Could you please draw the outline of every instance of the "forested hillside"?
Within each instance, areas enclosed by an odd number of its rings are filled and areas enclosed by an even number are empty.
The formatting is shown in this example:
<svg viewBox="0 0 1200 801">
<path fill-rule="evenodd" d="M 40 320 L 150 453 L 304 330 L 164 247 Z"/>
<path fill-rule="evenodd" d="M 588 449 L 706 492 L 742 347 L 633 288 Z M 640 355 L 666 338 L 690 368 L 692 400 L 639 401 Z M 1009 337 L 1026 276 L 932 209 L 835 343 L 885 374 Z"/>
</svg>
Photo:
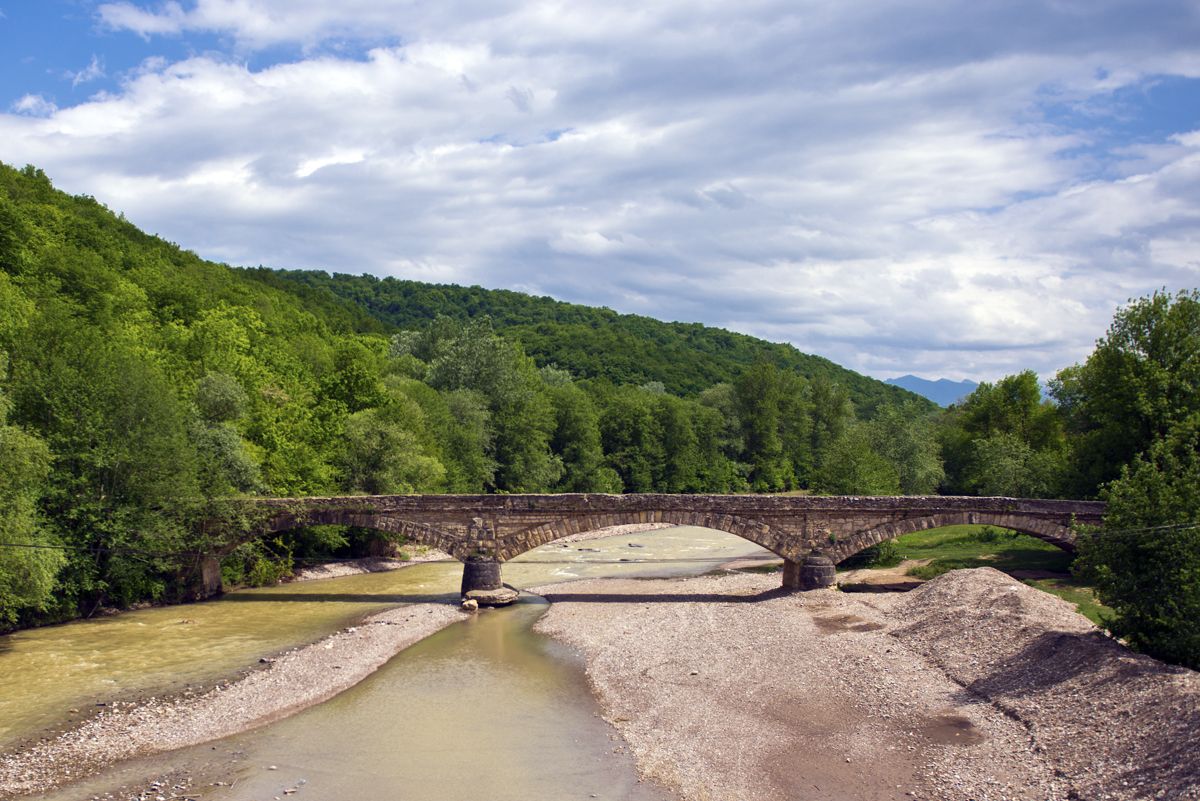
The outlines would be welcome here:
<svg viewBox="0 0 1200 801">
<path fill-rule="evenodd" d="M 489 316 L 498 332 L 519 342 L 539 365 L 556 365 L 581 378 L 603 378 L 618 384 L 661 382 L 669 393 L 694 396 L 716 383 L 733 381 L 750 364 L 761 360 L 813 380 L 818 379 L 842 386 L 861 415 L 870 416 L 883 405 L 914 401 L 924 406 L 925 398 L 851 371 L 821 357 L 803 353 L 790 345 L 773 343 L 742 334 L 693 323 L 667 323 L 648 317 L 617 313 L 609 309 L 573 304 L 512 291 L 425 283 L 366 275 L 329 274 L 318 271 L 273 271 L 260 269 L 251 272 L 261 280 L 302 294 L 304 298 L 331 305 L 336 297 L 350 302 L 356 310 L 365 309 L 376 319 L 395 328 L 417 328 L 442 315 L 461 320 Z"/>
</svg>

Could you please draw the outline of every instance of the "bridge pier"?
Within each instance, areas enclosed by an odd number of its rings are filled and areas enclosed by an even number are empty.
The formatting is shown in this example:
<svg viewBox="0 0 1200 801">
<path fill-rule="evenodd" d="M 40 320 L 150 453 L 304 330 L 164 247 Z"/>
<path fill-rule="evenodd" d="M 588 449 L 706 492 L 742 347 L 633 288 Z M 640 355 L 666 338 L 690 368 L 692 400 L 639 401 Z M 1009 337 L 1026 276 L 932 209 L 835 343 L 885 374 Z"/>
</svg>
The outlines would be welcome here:
<svg viewBox="0 0 1200 801">
<path fill-rule="evenodd" d="M 220 556 L 201 556 L 200 558 L 195 579 L 192 583 L 192 595 L 195 600 L 203 600 L 223 593 L 223 585 L 220 562 Z"/>
<path fill-rule="evenodd" d="M 801 561 L 784 560 L 783 580 L 782 585 L 785 590 L 794 591 L 806 591 L 831 587 L 836 583 L 836 570 L 831 559 L 815 549 Z"/>
<path fill-rule="evenodd" d="M 465 599 L 472 599 L 483 605 L 506 605 L 516 600 L 519 592 L 503 585 L 501 574 L 501 562 L 486 560 L 465 560 L 460 595 Z"/>
</svg>

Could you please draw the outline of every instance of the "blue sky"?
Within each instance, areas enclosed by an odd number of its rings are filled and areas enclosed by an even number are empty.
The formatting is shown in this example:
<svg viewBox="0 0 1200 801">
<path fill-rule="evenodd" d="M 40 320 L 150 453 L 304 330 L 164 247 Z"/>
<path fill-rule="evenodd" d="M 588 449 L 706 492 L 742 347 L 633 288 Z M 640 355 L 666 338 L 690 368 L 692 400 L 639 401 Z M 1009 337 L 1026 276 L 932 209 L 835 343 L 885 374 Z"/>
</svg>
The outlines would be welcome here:
<svg viewBox="0 0 1200 801">
<path fill-rule="evenodd" d="M 791 0 L 530 3 L 498 0 L 176 0 L 0 0 L 0 161 L 40 166 L 66 191 L 93 195 L 141 226 L 210 258 L 235 264 L 335 270 L 512 288 L 669 319 L 699 321 L 791 343 L 869 374 L 990 379 L 1031 367 L 1044 376 L 1085 357 L 1121 303 L 1154 290 L 1200 287 L 1200 6 L 1196 2 L 1089 0 L 842 2 Z"/>
</svg>

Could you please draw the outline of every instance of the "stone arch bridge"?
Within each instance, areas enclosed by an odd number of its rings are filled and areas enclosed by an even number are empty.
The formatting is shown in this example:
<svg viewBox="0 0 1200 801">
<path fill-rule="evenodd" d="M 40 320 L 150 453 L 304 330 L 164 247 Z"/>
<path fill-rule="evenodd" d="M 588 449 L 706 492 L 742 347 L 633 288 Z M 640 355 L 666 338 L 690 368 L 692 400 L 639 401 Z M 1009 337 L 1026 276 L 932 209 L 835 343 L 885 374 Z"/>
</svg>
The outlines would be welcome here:
<svg viewBox="0 0 1200 801">
<path fill-rule="evenodd" d="M 464 563 L 463 592 L 498 590 L 501 586 L 501 564 L 529 550 L 573 534 L 621 524 L 655 522 L 705 527 L 725 531 L 752 541 L 784 559 L 784 588 L 801 589 L 801 562 L 816 549 L 835 563 L 873 545 L 910 532 L 957 524 L 989 524 L 1025 533 L 1072 551 L 1078 524 L 1100 525 L 1105 507 L 1103 502 L 982 497 L 924 496 L 886 497 L 828 496 L 629 494 L 530 494 L 526 495 L 410 495 L 248 499 L 243 502 L 252 518 L 260 521 L 246 538 L 311 525 L 337 524 L 358 526 L 404 535 L 407 539 L 443 550 Z M 203 581 L 206 594 L 221 591 L 218 557 L 204 560 Z"/>
</svg>

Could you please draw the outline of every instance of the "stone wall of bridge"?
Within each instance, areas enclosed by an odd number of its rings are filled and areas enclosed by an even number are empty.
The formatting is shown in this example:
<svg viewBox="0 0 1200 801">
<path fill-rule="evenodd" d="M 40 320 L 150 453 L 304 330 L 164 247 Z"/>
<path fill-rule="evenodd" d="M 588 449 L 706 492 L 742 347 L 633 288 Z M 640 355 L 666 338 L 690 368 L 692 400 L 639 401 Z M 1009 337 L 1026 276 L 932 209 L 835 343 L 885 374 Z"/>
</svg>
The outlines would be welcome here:
<svg viewBox="0 0 1200 801">
<path fill-rule="evenodd" d="M 1027 533 L 1069 550 L 1073 547 L 1077 524 L 1099 525 L 1105 505 L 1098 502 L 1027 499 L 928 496 L 908 497 L 713 495 L 659 495 L 562 494 L 558 495 L 471 495 L 349 496 L 328 498 L 256 499 L 246 501 L 267 518 L 263 531 L 277 531 L 302 525 L 335 524 L 357 525 L 405 535 L 408 539 L 442 549 L 461 560 L 506 560 L 569 535 L 620 524 L 654 522 L 707 527 L 738 535 L 794 562 L 816 547 L 839 561 L 868 546 L 914 531 L 961 523 L 991 524 Z"/>
</svg>

